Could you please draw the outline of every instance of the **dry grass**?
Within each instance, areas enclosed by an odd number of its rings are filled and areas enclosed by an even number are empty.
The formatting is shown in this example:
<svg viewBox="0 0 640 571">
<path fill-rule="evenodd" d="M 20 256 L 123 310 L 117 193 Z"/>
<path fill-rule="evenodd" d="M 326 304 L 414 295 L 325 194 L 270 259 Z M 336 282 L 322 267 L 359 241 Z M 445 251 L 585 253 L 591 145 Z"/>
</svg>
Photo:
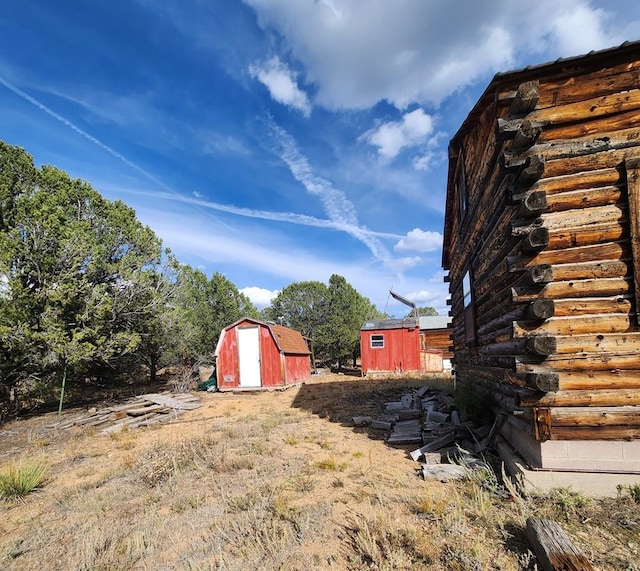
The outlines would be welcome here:
<svg viewBox="0 0 640 571">
<path fill-rule="evenodd" d="M 24 462 L 46 458 L 50 469 L 39 493 L 25 496 L 23 503 L 0 502 L 0 567 L 9 570 L 125 569 L 268 570 L 337 569 L 532 570 L 536 568 L 523 533 L 527 516 L 556 518 L 599 568 L 639 570 L 639 520 L 636 488 L 623 489 L 616 500 L 590 501 L 569 490 L 558 490 L 547 497 L 524 497 L 491 471 L 471 472 L 464 481 L 447 484 L 419 479 L 405 451 L 387 447 L 376 432 L 349 427 L 351 415 L 382 413 L 384 401 L 400 394 L 410 381 L 345 379 L 338 382 L 307 385 L 294 390 L 256 395 L 203 394 L 204 406 L 181 417 L 176 423 L 151 430 L 121 432 L 111 437 L 77 431 L 70 433 L 42 432 L 36 421 L 24 422 L 25 440 L 14 434 L 21 450 L 5 452 L 7 466 L 19 457 Z"/>
</svg>

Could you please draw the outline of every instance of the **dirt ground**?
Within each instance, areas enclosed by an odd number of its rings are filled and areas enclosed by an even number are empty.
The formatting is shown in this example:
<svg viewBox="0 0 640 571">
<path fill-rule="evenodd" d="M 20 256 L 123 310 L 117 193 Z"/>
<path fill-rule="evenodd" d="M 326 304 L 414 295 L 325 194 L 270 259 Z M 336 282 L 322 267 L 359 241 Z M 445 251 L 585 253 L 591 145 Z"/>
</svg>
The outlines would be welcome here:
<svg viewBox="0 0 640 571">
<path fill-rule="evenodd" d="M 353 427 L 352 416 L 384 414 L 384 403 L 425 384 L 446 388 L 449 379 L 372 380 L 328 373 L 298 387 L 282 391 L 247 393 L 199 393 L 204 406 L 187 412 L 168 424 L 103 436 L 90 429 L 54 430 L 55 412 L 11 422 L 0 427 L 0 468 L 14 462 L 45 462 L 49 470 L 43 487 L 20 502 L 0 501 L 0 566 L 5 569 L 466 569 L 536 569 L 524 532 L 526 516 L 543 513 L 564 517 L 564 524 L 578 531 L 575 540 L 602 569 L 639 569 L 640 525 L 632 499 L 619 502 L 615 517 L 623 523 L 591 529 L 581 518 L 595 518 L 608 507 L 565 492 L 559 499 L 535 501 L 510 494 L 490 475 L 456 484 L 421 480 L 405 448 L 386 446 L 383 432 Z M 67 410 L 66 417 L 79 411 Z"/>
</svg>

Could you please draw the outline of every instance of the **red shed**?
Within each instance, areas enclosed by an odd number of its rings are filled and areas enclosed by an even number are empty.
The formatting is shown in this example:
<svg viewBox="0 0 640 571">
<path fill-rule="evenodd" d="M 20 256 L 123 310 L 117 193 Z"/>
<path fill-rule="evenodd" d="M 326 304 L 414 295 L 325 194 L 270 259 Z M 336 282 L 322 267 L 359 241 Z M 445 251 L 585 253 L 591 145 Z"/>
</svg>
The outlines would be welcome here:
<svg viewBox="0 0 640 571">
<path fill-rule="evenodd" d="M 448 323 L 451 318 L 438 316 L 433 318 L 411 318 L 368 321 L 363 323 L 360 334 L 362 374 L 377 373 L 441 372 L 444 367 L 443 357 L 448 357 Z M 437 334 L 441 331 L 445 333 L 441 337 L 446 338 L 446 347 Z"/>
<path fill-rule="evenodd" d="M 224 328 L 220 336 L 215 350 L 217 386 L 219 390 L 255 390 L 273 388 L 280 388 L 300 383 L 310 379 L 311 374 L 310 363 L 310 352 L 301 333 L 286 327 L 249 318 L 244 318 Z"/>
</svg>

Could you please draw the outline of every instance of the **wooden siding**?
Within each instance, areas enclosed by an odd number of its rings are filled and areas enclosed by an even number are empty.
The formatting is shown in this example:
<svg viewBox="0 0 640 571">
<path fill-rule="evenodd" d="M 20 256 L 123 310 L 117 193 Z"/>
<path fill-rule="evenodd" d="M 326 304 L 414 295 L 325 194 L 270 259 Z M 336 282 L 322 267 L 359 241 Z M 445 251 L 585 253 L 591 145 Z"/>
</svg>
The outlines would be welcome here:
<svg viewBox="0 0 640 571">
<path fill-rule="evenodd" d="M 361 331 L 361 359 L 362 373 L 366 374 L 370 372 L 383 372 L 400 373 L 423 370 L 420 355 L 420 341 L 419 330 L 417 326 L 410 328 L 386 329 L 375 329 Z M 384 347 L 371 347 L 371 339 L 373 335 L 384 335 Z"/>
<path fill-rule="evenodd" d="M 460 384 L 489 395 L 497 411 L 505 412 L 509 423 L 540 441 L 551 439 L 640 439 L 640 331 L 637 314 L 640 292 L 640 181 L 640 43 L 495 77 L 451 143 L 443 263 L 449 274 L 455 372 Z M 467 269 L 471 271 L 475 341 L 466 343 L 462 279 Z"/>
<path fill-rule="evenodd" d="M 424 341 L 423 349 L 428 350 L 437 350 L 441 352 L 443 358 L 449 359 L 454 356 L 451 350 L 452 343 L 451 336 L 451 329 L 436 329 L 434 330 L 421 330 L 421 336 L 423 337 Z"/>
</svg>

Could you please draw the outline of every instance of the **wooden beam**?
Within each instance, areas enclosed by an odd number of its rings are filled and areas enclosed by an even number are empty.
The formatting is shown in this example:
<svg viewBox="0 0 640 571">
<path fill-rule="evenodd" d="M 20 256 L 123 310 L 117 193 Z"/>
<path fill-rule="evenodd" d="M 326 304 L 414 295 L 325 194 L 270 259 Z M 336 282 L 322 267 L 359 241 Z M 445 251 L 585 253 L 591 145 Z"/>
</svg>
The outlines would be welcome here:
<svg viewBox="0 0 640 571">
<path fill-rule="evenodd" d="M 640 309 L 640 157 L 625 160 L 625 165 L 627 173 L 627 185 L 629 209 L 630 229 L 630 238 L 633 258 L 634 262 L 633 267 L 635 290 L 636 307 Z M 640 322 L 640 311 L 637 311 L 636 321 Z"/>
<path fill-rule="evenodd" d="M 532 266 L 527 269 L 521 281 L 522 284 L 545 284 L 553 281 L 553 270 L 551 264 L 539 264 L 541 265 Z"/>
<path fill-rule="evenodd" d="M 597 371 L 590 371 L 562 371 L 558 373 L 559 379 L 559 390 L 588 390 L 595 391 L 625 389 L 640 389 L 640 371 L 636 370 L 627 371 L 623 370 Z"/>
<path fill-rule="evenodd" d="M 529 159 L 524 167 L 520 172 L 516 180 L 516 184 L 521 188 L 525 188 L 530 186 L 540 179 L 545 169 L 545 161 L 543 156 L 534 155 L 529 157 Z"/>
<path fill-rule="evenodd" d="M 547 299 L 540 299 L 529 303 L 525 310 L 524 317 L 525 320 L 546 320 L 555 315 L 555 301 Z"/>
<path fill-rule="evenodd" d="M 539 393 L 525 392 L 523 388 L 523 392 L 516 394 L 516 404 L 520 407 L 558 407 L 581 406 L 598 406 L 602 407 L 611 406 L 622 406 L 629 405 L 636 406 L 640 405 L 640 389 L 596 390 L 565 390 L 553 392 L 548 392 L 544 394 Z"/>
<path fill-rule="evenodd" d="M 543 227 L 536 228 L 524 237 L 521 242 L 521 246 L 523 253 L 532 254 L 537 252 L 547 247 L 550 241 L 550 234 L 547 228 Z"/>
<path fill-rule="evenodd" d="M 478 353 L 483 356 L 496 355 L 519 355 L 548 356 L 556 352 L 557 345 L 555 337 L 545 336 L 534 336 L 534 337 L 511 340 L 495 343 L 485 344 L 478 348 Z"/>
<path fill-rule="evenodd" d="M 554 407 L 549 409 L 551 422 L 552 426 L 591 426 L 589 427 L 611 426 L 640 427 L 640 408 L 636 406 L 617 406 L 615 407 Z"/>
<path fill-rule="evenodd" d="M 571 228 L 577 228 L 589 226 L 595 224 L 617 223 L 627 218 L 627 206 L 620 202 L 619 203 L 575 210 L 544 213 L 537 219 L 532 222 L 528 221 L 520 221 L 514 220 L 511 225 L 511 231 L 512 235 L 523 235 L 531 231 L 534 227 L 545 226 L 551 231 L 561 231 Z"/>
<path fill-rule="evenodd" d="M 609 426 L 605 427 L 579 426 L 552 427 L 551 440 L 636 440 L 640 439 L 640 427 L 636 426 Z"/>
<path fill-rule="evenodd" d="M 553 336 L 541 335 L 543 336 L 533 336 L 526 339 L 526 346 L 529 353 L 539 356 L 549 356 L 557 352 L 557 339 Z"/>
<path fill-rule="evenodd" d="M 564 371 L 586 371 L 593 372 L 618 370 L 635 371 L 640 370 L 640 355 L 636 353 L 616 353 L 604 352 L 572 355 L 568 354 L 556 354 L 550 355 L 545 359 L 544 366 L 557 372 Z M 539 359 L 522 356 L 517 361 L 517 371 L 522 373 L 535 372 L 539 369 L 540 363 Z"/>
<path fill-rule="evenodd" d="M 634 331 L 617 334 L 608 334 L 574 335 L 563 337 L 557 337 L 557 352 L 560 354 L 576 354 L 621 352 L 625 351 L 632 353 L 640 354 L 640 331 Z"/>
<path fill-rule="evenodd" d="M 619 186 L 613 185 L 600 187 L 589 189 L 581 189 L 549 195 L 545 194 L 547 200 L 545 205 L 549 212 L 561 212 L 581 208 L 588 208 L 615 204 L 621 200 L 622 192 Z M 530 192 L 545 192 L 537 189 Z"/>
<path fill-rule="evenodd" d="M 548 206 L 547 193 L 543 190 L 533 190 L 522 195 L 521 203 L 518 212 L 518 217 L 525 218 L 533 218 L 539 216 L 543 211 L 547 210 Z"/>
<path fill-rule="evenodd" d="M 561 527 L 554 521 L 532 518 L 528 518 L 526 526 L 526 534 L 543 571 L 594 571 L 593 567 L 584 553 L 575 546 Z"/>
<path fill-rule="evenodd" d="M 548 264 L 552 265 L 603 260 L 617 260 L 629 258 L 631 253 L 627 244 L 623 242 L 614 242 L 559 250 L 544 250 L 533 257 L 510 256 L 507 260 L 510 272 L 523 271 L 530 267 L 534 267 L 544 264 Z"/>
<path fill-rule="evenodd" d="M 542 288 L 535 286 L 526 286 L 518 285 L 511 288 L 511 298 L 514 303 L 522 303 L 544 298 L 556 299 L 561 298 L 592 297 L 602 297 L 628 294 L 632 287 L 630 278 L 619 277 L 621 278 L 611 278 L 589 279 L 555 282 L 547 284 Z"/>
<path fill-rule="evenodd" d="M 527 119 L 525 119 L 521 124 L 514 137 L 509 148 L 510 152 L 516 153 L 529 148 L 534 145 L 542 130 L 540 126 Z"/>
<path fill-rule="evenodd" d="M 591 315 L 598 314 L 614 314 L 618 313 L 629 314 L 633 311 L 633 307 L 631 299 L 627 296 L 614 296 L 610 297 L 595 297 L 587 299 L 572 298 L 561 300 L 555 300 L 555 316 L 561 317 L 565 316 Z"/>
<path fill-rule="evenodd" d="M 621 174 L 619 169 L 615 166 L 608 167 L 595 170 L 581 171 L 568 171 L 561 175 L 550 177 L 549 172 L 549 163 L 545 163 L 545 178 L 536 182 L 533 188 L 536 189 L 545 190 L 549 195 L 560 194 L 570 191 L 616 185 L 621 183 Z"/>
<path fill-rule="evenodd" d="M 564 123 L 571 123 L 578 122 L 583 123 L 596 118 L 640 109 L 640 88 L 589 99 L 565 105 L 552 106 L 530 113 L 528 117 L 532 122 L 557 125 Z"/>
<path fill-rule="evenodd" d="M 552 372 L 539 372 L 535 373 L 528 373 L 526 376 L 526 383 L 529 387 L 542 392 L 555 392 L 559 390 L 559 374 Z"/>
<path fill-rule="evenodd" d="M 592 279 L 611 278 L 629 275 L 631 263 L 631 260 L 607 260 L 603 261 L 594 261 L 571 263 L 553 267 L 553 280 L 562 281 L 585 279 Z"/>
<path fill-rule="evenodd" d="M 596 135 L 576 139 L 562 140 L 554 140 L 547 142 L 536 141 L 535 153 L 545 158 L 546 164 L 545 173 L 546 177 L 555 177 L 574 173 L 590 171 L 620 165 L 626 158 L 637 156 L 640 143 L 637 138 L 637 127 L 615 131 L 610 131 L 606 137 Z M 505 170 L 512 164 L 522 163 L 526 158 L 526 153 L 519 155 L 510 155 L 505 153 L 503 161 Z"/>
<path fill-rule="evenodd" d="M 535 80 L 520 84 L 513 100 L 510 106 L 509 113 L 512 115 L 526 114 L 535 109 L 535 107 L 539 99 L 539 81 Z"/>
<path fill-rule="evenodd" d="M 537 407 L 532 409 L 533 417 L 534 432 L 536 440 L 544 442 L 551 438 L 551 424 L 550 409 L 542 407 L 538 408 Z"/>
<path fill-rule="evenodd" d="M 630 322 L 631 318 L 628 314 L 613 314 L 611 315 L 588 315 L 572 317 L 553 317 L 542 322 L 538 321 L 520 321 L 513 324 L 513 337 L 529 337 L 534 330 L 536 335 L 569 335 L 592 334 L 623 333 L 634 330 Z"/>
<path fill-rule="evenodd" d="M 627 226 L 624 220 L 618 220 L 618 221 L 599 224 L 598 223 L 587 226 L 560 229 L 553 231 L 549 231 L 549 249 L 561 249 L 607 242 L 612 242 L 622 240 L 627 234 Z"/>
</svg>

